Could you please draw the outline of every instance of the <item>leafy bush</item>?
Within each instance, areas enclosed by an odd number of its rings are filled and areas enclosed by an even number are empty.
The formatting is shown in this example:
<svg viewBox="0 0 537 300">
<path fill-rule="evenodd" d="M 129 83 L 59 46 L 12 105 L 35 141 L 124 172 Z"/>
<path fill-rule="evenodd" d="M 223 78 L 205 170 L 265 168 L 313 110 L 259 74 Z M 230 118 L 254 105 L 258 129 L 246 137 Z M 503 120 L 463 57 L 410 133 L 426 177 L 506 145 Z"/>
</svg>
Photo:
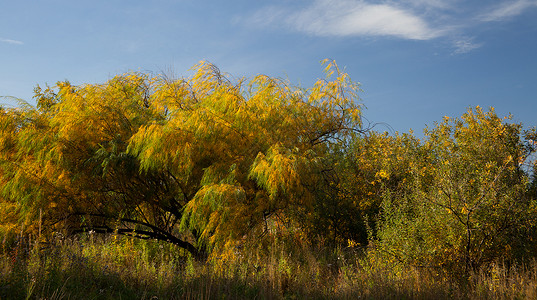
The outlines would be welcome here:
<svg viewBox="0 0 537 300">
<path fill-rule="evenodd" d="M 499 259 L 513 260 L 522 258 L 521 243 L 535 223 L 535 201 L 527 195 L 528 175 L 520 168 L 532 150 L 525 146 L 521 134 L 521 125 L 511 123 L 496 116 L 493 110 L 486 112 L 478 107 L 469 111 L 459 119 L 451 120 L 447 117 L 432 129 L 425 131 L 426 139 L 414 153 L 412 159 L 414 163 L 407 171 L 413 177 L 413 182 L 409 187 L 411 192 L 401 197 L 389 189 L 385 190 L 377 245 L 380 251 L 387 252 L 406 264 L 418 266 L 443 268 L 453 271 L 468 272 Z"/>
</svg>

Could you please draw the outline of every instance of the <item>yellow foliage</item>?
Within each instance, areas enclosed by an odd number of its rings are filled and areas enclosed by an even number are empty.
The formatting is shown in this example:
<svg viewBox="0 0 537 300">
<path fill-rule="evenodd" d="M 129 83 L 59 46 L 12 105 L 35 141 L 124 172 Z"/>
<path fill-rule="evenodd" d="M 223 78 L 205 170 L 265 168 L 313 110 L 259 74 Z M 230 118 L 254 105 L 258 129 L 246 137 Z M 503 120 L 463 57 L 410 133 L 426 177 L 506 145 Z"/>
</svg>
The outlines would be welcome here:
<svg viewBox="0 0 537 300">
<path fill-rule="evenodd" d="M 164 239 L 173 236 L 196 247 L 200 245 L 227 247 L 229 239 L 239 239 L 248 234 L 260 234 L 268 224 L 267 218 L 274 215 L 287 219 L 286 213 L 301 209 L 307 211 L 313 204 L 315 187 L 324 183 L 323 171 L 336 144 L 350 140 L 361 127 L 361 106 L 358 102 L 359 86 L 332 61 L 325 61 L 327 79 L 320 79 L 309 90 L 291 86 L 289 82 L 266 76 L 234 80 L 209 63 L 201 62 L 194 67 L 192 77 L 177 79 L 140 73 L 128 73 L 114 77 L 103 84 L 88 84 L 75 86 L 66 81 L 57 83 L 56 88 L 36 89 L 37 109 L 2 110 L 0 117 L 0 155 L 3 161 L 0 179 L 5 185 L 3 195 L 21 202 L 26 220 L 35 220 L 38 209 L 43 209 L 46 222 L 81 229 L 99 225 L 99 230 L 135 235 L 144 233 Z M 389 170 L 378 174 L 382 180 L 389 177 Z M 334 179 L 328 186 L 339 187 Z M 389 151 L 378 155 L 389 156 Z M 347 197 L 343 192 L 338 197 Z"/>
</svg>

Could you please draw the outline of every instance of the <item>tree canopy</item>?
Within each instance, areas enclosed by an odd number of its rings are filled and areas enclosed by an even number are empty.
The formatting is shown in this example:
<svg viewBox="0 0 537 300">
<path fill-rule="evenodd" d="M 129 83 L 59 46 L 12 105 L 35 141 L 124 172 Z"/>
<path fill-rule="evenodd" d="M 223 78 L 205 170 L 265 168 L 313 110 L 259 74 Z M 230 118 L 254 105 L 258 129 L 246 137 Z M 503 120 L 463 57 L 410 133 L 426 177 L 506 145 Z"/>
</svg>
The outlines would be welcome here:
<svg viewBox="0 0 537 300">
<path fill-rule="evenodd" d="M 361 107 L 357 101 L 358 86 L 332 62 L 326 62 L 327 78 L 320 80 L 308 89 L 297 88 L 282 80 L 260 75 L 248 81 L 244 79 L 232 80 L 208 62 L 194 66 L 194 75 L 190 78 L 175 79 L 139 73 L 129 73 L 115 77 L 104 84 L 89 84 L 74 86 L 67 82 L 59 82 L 56 88 L 36 89 L 37 108 L 27 107 L 2 110 L 1 159 L 4 205 L 17 206 L 10 215 L 16 214 L 30 226 L 35 223 L 38 212 L 42 212 L 49 231 L 64 228 L 71 232 L 88 231 L 109 232 L 170 241 L 198 256 L 202 250 L 225 246 L 252 235 L 259 235 L 292 217 L 293 208 L 313 206 L 314 189 L 323 178 L 332 145 L 343 142 L 361 130 Z"/>
<path fill-rule="evenodd" d="M 535 148 L 522 138 L 522 126 L 497 116 L 493 109 L 486 111 L 477 107 L 467 111 L 461 118 L 453 119 L 446 117 L 432 128 L 425 130 L 426 140 L 417 147 L 413 147 L 407 154 L 411 158 L 406 170 L 410 175 L 403 193 L 392 190 L 385 194 L 379 242 L 383 249 L 399 260 L 423 267 L 445 268 L 468 272 L 501 257 L 510 261 L 535 245 L 531 242 L 535 223 L 535 200 L 528 192 L 530 177 L 522 165 L 535 162 L 528 161 Z"/>
<path fill-rule="evenodd" d="M 205 61 L 195 66 L 191 77 L 178 79 L 143 73 L 129 73 L 117 76 L 102 84 L 73 85 L 66 81 L 55 86 L 35 89 L 36 107 L 23 103 L 17 108 L 0 108 L 0 234 L 23 232 L 50 238 L 54 232 L 73 234 L 84 232 L 112 233 L 171 242 L 201 259 L 212 253 L 229 253 L 239 245 L 251 242 L 259 244 L 265 239 L 283 236 L 292 241 L 354 247 L 363 246 L 374 257 L 409 265 L 468 273 L 499 258 L 512 260 L 535 256 L 537 193 L 535 154 L 536 129 L 524 132 L 522 125 L 496 115 L 493 109 L 471 108 L 459 118 L 446 118 L 425 130 L 422 140 L 410 133 L 382 133 L 362 126 L 362 107 L 359 101 L 359 86 L 332 61 L 325 61 L 326 76 L 309 88 L 296 87 L 283 80 L 261 75 L 251 78 L 233 79 Z"/>
</svg>

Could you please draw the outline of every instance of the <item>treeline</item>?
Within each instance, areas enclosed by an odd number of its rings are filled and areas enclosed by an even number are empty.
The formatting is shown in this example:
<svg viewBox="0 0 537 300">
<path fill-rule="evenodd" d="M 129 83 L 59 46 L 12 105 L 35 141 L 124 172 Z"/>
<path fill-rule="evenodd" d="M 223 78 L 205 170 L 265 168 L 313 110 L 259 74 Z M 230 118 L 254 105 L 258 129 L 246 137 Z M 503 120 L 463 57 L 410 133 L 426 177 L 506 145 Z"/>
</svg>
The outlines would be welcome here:
<svg viewBox="0 0 537 300">
<path fill-rule="evenodd" d="M 61 81 L 55 87 L 35 88 L 36 108 L 22 103 L 18 108 L 2 108 L 0 112 L 0 232 L 4 251 L 14 244 L 17 236 L 31 236 L 44 242 L 58 232 L 69 235 L 83 232 L 110 233 L 171 242 L 200 259 L 218 255 L 232 255 L 245 246 L 264 247 L 266 240 L 282 237 L 287 241 L 336 247 L 361 247 L 367 255 L 412 266 L 465 273 L 500 259 L 513 262 L 536 256 L 536 181 L 534 175 L 535 130 L 523 131 L 522 125 L 497 116 L 492 109 L 471 108 L 459 119 L 446 118 L 426 129 L 422 141 L 412 134 L 385 134 L 364 126 L 358 95 L 359 87 L 331 61 L 326 64 L 326 77 L 307 89 L 292 86 L 289 82 L 265 76 L 233 80 L 208 62 L 195 66 L 193 77 L 177 79 L 138 73 L 120 75 L 103 84 L 72 85 Z"/>
</svg>

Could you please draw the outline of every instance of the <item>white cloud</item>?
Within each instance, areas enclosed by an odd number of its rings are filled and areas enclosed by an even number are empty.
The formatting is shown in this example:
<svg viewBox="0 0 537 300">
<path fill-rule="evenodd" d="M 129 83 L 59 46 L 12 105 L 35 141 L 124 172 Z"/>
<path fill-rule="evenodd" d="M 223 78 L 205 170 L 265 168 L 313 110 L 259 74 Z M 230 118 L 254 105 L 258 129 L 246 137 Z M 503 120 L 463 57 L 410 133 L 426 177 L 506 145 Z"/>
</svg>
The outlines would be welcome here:
<svg viewBox="0 0 537 300">
<path fill-rule="evenodd" d="M 25 44 L 21 41 L 9 39 L 0 38 L 0 42 L 5 43 L 19 45 Z"/>
<path fill-rule="evenodd" d="M 439 36 L 441 32 L 430 27 L 425 20 L 415 15 L 411 12 L 388 4 L 370 4 L 363 1 L 346 1 L 316 0 L 313 5 L 301 11 L 294 13 L 287 17 L 287 23 L 291 25 L 296 29 L 316 35 L 325 36 L 393 36 L 405 39 L 427 40 Z"/>
<path fill-rule="evenodd" d="M 483 44 L 479 43 L 475 43 L 472 38 L 463 38 L 454 42 L 454 45 L 455 49 L 452 54 L 462 54 L 467 53 L 473 50 L 480 48 Z"/>
<path fill-rule="evenodd" d="M 391 36 L 405 39 L 426 40 L 440 36 L 444 32 L 432 28 L 425 20 L 409 10 L 390 4 L 373 4 L 360 0 L 316 0 L 308 6 L 293 11 L 289 8 L 279 7 L 266 7 L 258 11 L 248 18 L 248 23 L 264 26 L 268 25 L 285 26 L 295 30 L 319 36 Z M 423 2 L 425 0 L 411 0 Z"/>
<path fill-rule="evenodd" d="M 460 54 L 470 52 L 483 46 L 483 44 L 475 42 L 473 38 L 458 38 L 471 33 L 473 28 L 477 27 L 481 24 L 493 21 L 504 21 L 511 17 L 515 17 L 533 8 L 537 8 L 537 0 L 522 0 L 496 1 L 496 5 L 487 5 L 478 0 L 474 0 L 470 3 L 466 0 L 311 0 L 313 1 L 286 2 L 290 5 L 264 7 L 247 18 L 249 25 L 282 27 L 316 36 L 338 36 L 342 37 L 363 36 L 383 36 L 414 40 L 429 40 L 442 37 L 452 40 L 454 49 L 453 54 Z"/>
<path fill-rule="evenodd" d="M 532 7 L 537 7 L 537 0 L 515 0 L 500 5 L 493 8 L 489 11 L 485 13 L 478 16 L 478 20 L 486 22 L 495 21 L 499 21 L 522 14 L 526 10 Z"/>
</svg>

